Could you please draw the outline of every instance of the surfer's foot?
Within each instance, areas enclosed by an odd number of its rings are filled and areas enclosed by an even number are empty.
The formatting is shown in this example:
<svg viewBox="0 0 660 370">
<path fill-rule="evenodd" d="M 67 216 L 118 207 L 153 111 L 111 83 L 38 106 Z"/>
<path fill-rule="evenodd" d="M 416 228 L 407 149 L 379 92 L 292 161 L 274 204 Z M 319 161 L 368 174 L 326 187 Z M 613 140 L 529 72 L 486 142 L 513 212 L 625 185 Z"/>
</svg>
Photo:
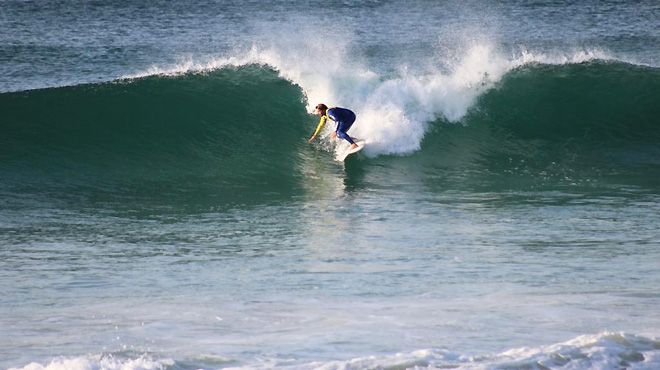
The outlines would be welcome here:
<svg viewBox="0 0 660 370">
<path fill-rule="evenodd" d="M 351 150 L 352 149 L 358 148 L 358 145 L 356 144 L 352 144 L 351 146 Z"/>
</svg>

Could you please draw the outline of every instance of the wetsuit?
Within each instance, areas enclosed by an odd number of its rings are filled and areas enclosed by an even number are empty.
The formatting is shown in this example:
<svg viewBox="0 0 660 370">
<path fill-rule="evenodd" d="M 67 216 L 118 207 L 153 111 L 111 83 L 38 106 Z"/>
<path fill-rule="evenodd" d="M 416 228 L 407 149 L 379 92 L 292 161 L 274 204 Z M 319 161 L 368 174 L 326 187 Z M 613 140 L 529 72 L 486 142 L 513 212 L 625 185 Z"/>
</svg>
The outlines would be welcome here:
<svg viewBox="0 0 660 370">
<path fill-rule="evenodd" d="M 328 108 L 325 115 L 321 117 L 320 121 L 315 132 L 313 136 L 316 136 L 324 126 L 328 118 L 337 123 L 336 132 L 337 136 L 348 141 L 349 143 L 354 144 L 354 142 L 347 132 L 355 121 L 356 117 L 355 113 L 348 109 L 336 107 Z"/>
</svg>

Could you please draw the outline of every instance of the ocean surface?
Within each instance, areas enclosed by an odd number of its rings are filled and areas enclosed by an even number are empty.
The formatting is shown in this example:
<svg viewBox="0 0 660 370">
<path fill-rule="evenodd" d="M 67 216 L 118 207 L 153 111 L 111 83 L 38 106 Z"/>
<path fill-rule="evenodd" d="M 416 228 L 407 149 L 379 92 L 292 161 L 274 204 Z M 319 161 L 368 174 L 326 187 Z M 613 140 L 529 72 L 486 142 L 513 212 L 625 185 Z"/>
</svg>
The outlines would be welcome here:
<svg viewBox="0 0 660 370">
<path fill-rule="evenodd" d="M 660 369 L 660 1 L 55 1 L 0 0 L 0 368 L 33 370 L 248 369 Z M 336 145 L 327 126 L 319 142 L 306 143 L 318 121 L 312 107 L 321 102 L 354 110 L 358 119 L 349 134 L 367 141 L 365 150 L 341 163 L 334 160 Z"/>
</svg>

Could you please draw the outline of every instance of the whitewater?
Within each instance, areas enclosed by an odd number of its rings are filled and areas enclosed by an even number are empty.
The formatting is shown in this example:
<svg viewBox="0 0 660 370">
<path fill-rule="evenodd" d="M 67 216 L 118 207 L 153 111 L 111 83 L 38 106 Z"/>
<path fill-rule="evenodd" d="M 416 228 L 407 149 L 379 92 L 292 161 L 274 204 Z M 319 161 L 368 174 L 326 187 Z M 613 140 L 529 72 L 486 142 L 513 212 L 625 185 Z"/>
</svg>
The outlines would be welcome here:
<svg viewBox="0 0 660 370">
<path fill-rule="evenodd" d="M 217 69 L 255 64 L 273 68 L 283 78 L 300 87 L 306 99 L 307 110 L 311 113 L 318 102 L 331 102 L 329 106 L 348 106 L 360 113 L 359 123 L 351 133 L 354 137 L 365 138 L 369 144 L 364 152 L 371 156 L 386 154 L 405 155 L 418 150 L 431 122 L 441 119 L 453 123 L 460 122 L 481 94 L 493 88 L 509 72 L 527 65 L 563 65 L 580 64 L 594 61 L 619 62 L 635 65 L 634 61 L 615 57 L 602 50 L 591 49 L 547 53 L 522 50 L 515 55 L 505 56 L 490 44 L 467 45 L 463 54 L 454 61 L 440 61 L 435 68 L 427 68 L 422 74 L 408 71 L 407 65 L 400 66 L 394 76 L 382 75 L 356 63 L 347 56 L 347 50 L 335 50 L 330 56 L 324 51 L 325 44 L 341 44 L 341 37 L 334 40 L 312 39 L 304 39 L 304 44 L 291 46 L 285 44 L 263 47 L 255 45 L 238 56 L 217 59 L 205 62 L 185 61 L 169 67 L 151 66 L 147 71 L 121 76 L 127 80 L 152 76 L 173 76 L 189 73 L 207 73 Z M 325 137 L 329 135 L 331 128 L 327 128 Z M 279 40 L 289 40 L 283 37 Z"/>
<path fill-rule="evenodd" d="M 262 2 L 196 1 L 185 3 L 72 3 L 64 0 L 45 3 L 5 1 L 0 9 L 0 45 L 0 368 L 13 369 L 449 369 L 660 369 L 660 216 L 660 27 L 657 2 L 425 2 Z M 320 103 L 354 109 L 358 119 L 349 134 L 367 140 L 367 149 L 343 163 L 333 161 L 335 146 L 327 126 L 320 143 L 306 143 L 318 121 L 312 107 Z"/>
</svg>

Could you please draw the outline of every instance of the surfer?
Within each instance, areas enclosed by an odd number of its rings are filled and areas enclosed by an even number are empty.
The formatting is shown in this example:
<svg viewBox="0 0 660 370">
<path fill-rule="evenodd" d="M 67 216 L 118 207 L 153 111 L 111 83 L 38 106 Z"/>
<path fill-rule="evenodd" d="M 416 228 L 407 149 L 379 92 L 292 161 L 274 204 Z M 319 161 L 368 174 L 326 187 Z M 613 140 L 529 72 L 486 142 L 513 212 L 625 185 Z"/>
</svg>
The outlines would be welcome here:
<svg viewBox="0 0 660 370">
<path fill-rule="evenodd" d="M 320 115 L 321 119 L 313 135 L 308 141 L 310 143 L 315 140 L 318 134 L 323 127 L 328 118 L 337 123 L 337 128 L 331 135 L 332 139 L 338 137 L 347 140 L 351 145 L 351 150 L 359 147 L 347 133 L 347 132 L 355 121 L 356 117 L 355 113 L 348 109 L 338 107 L 328 108 L 325 104 L 321 103 L 316 106 L 314 114 Z"/>
</svg>

